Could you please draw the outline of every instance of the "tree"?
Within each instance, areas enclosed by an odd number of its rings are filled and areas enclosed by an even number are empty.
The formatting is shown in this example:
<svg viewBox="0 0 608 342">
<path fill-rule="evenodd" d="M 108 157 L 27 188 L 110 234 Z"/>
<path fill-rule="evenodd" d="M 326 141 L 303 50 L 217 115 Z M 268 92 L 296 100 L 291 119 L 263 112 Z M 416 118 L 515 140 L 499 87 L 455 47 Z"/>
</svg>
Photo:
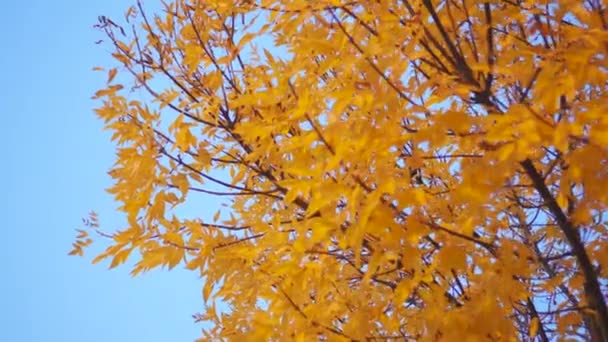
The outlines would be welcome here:
<svg viewBox="0 0 608 342">
<path fill-rule="evenodd" d="M 134 274 L 160 267 L 184 266 L 201 274 L 206 311 L 198 317 L 212 323 L 203 338 L 270 340 L 542 340 L 572 337 L 608 342 L 608 226 L 605 218 L 608 202 L 608 11 L 603 0 L 487 0 L 303 1 L 262 0 L 176 1 L 167 2 L 156 15 L 147 13 L 141 3 L 128 9 L 123 26 L 103 16 L 97 26 L 104 32 L 118 65 L 108 71 L 108 85 L 94 95 L 103 103 L 96 111 L 117 143 L 117 162 L 110 172 L 115 184 L 109 189 L 127 217 L 128 227 L 106 235 L 110 245 L 95 261 L 111 257 L 111 268 L 134 256 Z M 180 215 L 176 209 L 198 196 L 214 196 L 231 207 L 229 217 L 218 212 L 212 220 Z M 90 240 L 83 230 L 72 253 L 79 255 Z M 97 230 L 97 217 L 88 224 Z"/>
</svg>

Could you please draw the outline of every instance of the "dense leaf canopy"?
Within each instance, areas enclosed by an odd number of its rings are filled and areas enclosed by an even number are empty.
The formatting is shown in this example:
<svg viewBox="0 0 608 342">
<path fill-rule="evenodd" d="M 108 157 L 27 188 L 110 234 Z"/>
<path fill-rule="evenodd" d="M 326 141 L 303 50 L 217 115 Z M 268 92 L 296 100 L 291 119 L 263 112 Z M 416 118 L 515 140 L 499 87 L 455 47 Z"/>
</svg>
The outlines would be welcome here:
<svg viewBox="0 0 608 342">
<path fill-rule="evenodd" d="M 152 14 L 139 2 L 120 20 L 101 17 L 99 24 L 118 64 L 108 70 L 108 85 L 95 95 L 102 105 L 95 111 L 113 133 L 117 148 L 116 163 L 110 172 L 115 184 L 109 189 L 128 219 L 128 226 L 111 233 L 101 231 L 93 214 L 87 226 L 105 237 L 109 248 L 95 260 L 109 258 L 113 268 L 131 257 L 136 263 L 132 273 L 181 265 L 201 274 L 205 307 L 197 318 L 212 322 L 203 339 L 250 340 L 538 340 L 545 341 L 569 337 L 608 341 L 608 228 L 605 216 L 608 203 L 608 10 L 604 0 L 385 0 L 217 0 L 213 1 L 173 0 Z M 229 204 L 230 210 L 212 217 L 185 217 L 178 209 L 199 197 Z M 89 230 L 82 230 L 72 253 L 78 255 L 89 242 Z"/>
</svg>

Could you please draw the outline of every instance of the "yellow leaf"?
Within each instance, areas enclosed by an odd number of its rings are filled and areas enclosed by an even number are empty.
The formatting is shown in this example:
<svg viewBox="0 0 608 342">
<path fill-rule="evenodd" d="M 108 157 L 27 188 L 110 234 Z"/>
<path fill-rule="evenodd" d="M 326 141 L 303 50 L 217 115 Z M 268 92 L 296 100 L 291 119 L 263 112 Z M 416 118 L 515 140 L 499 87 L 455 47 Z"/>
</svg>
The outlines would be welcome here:
<svg viewBox="0 0 608 342">
<path fill-rule="evenodd" d="M 82 239 L 87 237 L 88 235 L 88 234 L 85 230 L 79 229 L 75 230 L 79 233 L 76 238 L 78 239 Z"/>
<path fill-rule="evenodd" d="M 130 254 L 132 250 L 131 248 L 127 248 L 122 250 L 116 254 L 111 263 L 109 268 L 111 269 L 125 262 Z"/>
<path fill-rule="evenodd" d="M 171 178 L 173 185 L 177 186 L 180 191 L 184 197 L 187 193 L 189 188 L 189 184 L 187 176 L 185 174 L 179 173 L 180 174 L 173 175 Z"/>
<path fill-rule="evenodd" d="M 203 288 L 203 297 L 205 304 L 209 299 L 209 297 L 213 289 L 213 282 L 207 280 L 204 285 Z"/>
<path fill-rule="evenodd" d="M 106 83 L 111 83 L 115 77 L 117 73 L 117 69 L 116 68 L 112 68 L 108 73 L 108 77 Z"/>
<path fill-rule="evenodd" d="M 536 317 L 535 317 L 531 320 L 529 330 L 529 337 L 533 339 L 537 334 L 539 327 L 539 319 Z"/>
<path fill-rule="evenodd" d="M 95 99 L 104 96 L 110 96 L 114 95 L 117 91 L 121 90 L 123 87 L 122 85 L 112 85 L 105 89 L 100 90 L 96 92 L 93 98 Z"/>
<path fill-rule="evenodd" d="M 76 255 L 83 256 L 83 251 L 81 247 L 75 244 L 73 244 L 73 248 L 74 247 L 68 254 L 69 255 Z"/>
<path fill-rule="evenodd" d="M 241 39 L 237 45 L 237 49 L 240 50 L 248 43 L 258 35 L 254 33 L 246 33 Z"/>
</svg>

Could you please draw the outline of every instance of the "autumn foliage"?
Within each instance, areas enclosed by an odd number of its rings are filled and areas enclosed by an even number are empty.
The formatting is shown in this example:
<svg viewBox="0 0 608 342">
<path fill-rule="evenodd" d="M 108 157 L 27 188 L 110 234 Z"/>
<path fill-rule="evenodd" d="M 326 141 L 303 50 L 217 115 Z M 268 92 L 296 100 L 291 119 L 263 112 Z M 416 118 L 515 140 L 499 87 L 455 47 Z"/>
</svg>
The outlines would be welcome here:
<svg viewBox="0 0 608 342">
<path fill-rule="evenodd" d="M 201 274 L 205 305 L 197 319 L 210 322 L 203 340 L 358 340 L 482 341 L 580 339 L 608 342 L 608 221 L 608 9 L 604 0 L 390 0 L 215 0 L 173 0 L 152 12 L 139 2 L 120 20 L 101 17 L 98 25 L 118 64 L 108 71 L 107 86 L 96 94 L 101 106 L 95 112 L 113 134 L 117 146 L 116 163 L 110 172 L 115 184 L 109 189 L 127 218 L 128 226 L 111 233 L 101 231 L 94 215 L 87 224 L 110 245 L 95 261 L 110 258 L 112 268 L 130 259 L 135 263 L 133 275 L 158 267 L 183 267 Z M 229 208 L 215 215 L 186 216 L 179 208 L 198 199 L 205 205 L 227 203 Z M 72 253 L 78 255 L 89 242 L 90 230 L 82 230 Z"/>
</svg>

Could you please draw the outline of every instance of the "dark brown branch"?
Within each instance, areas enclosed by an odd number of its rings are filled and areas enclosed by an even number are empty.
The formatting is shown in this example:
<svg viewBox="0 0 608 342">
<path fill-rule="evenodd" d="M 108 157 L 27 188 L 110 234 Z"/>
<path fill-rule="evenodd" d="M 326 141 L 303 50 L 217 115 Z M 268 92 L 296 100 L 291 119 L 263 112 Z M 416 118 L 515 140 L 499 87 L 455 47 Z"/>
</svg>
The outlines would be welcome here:
<svg viewBox="0 0 608 342">
<path fill-rule="evenodd" d="M 542 342 L 549 342 L 546 331 L 540 316 L 539 315 L 532 300 L 529 297 L 527 300 L 527 305 L 530 312 L 530 316 L 538 321 L 538 333 L 540 336 Z M 536 336 L 531 336 L 529 337 L 533 338 Z"/>
<path fill-rule="evenodd" d="M 595 313 L 591 318 L 593 325 L 591 329 L 592 336 L 598 341 L 608 341 L 608 309 L 599 284 L 598 275 L 588 254 L 577 230 L 559 206 L 555 198 L 551 193 L 545 183 L 542 176 L 529 158 L 520 163 L 532 181 L 537 191 L 545 202 L 545 205 L 553 216 L 567 240 L 581 268 L 585 280 L 584 291 L 588 305 Z"/>
<path fill-rule="evenodd" d="M 224 248 L 241 243 L 251 240 L 253 240 L 264 236 L 266 234 L 264 233 L 259 233 L 254 235 L 228 242 L 225 243 L 221 243 L 214 247 L 213 246 L 213 251 Z"/>
<path fill-rule="evenodd" d="M 484 4 L 484 10 L 487 28 L 486 29 L 486 40 L 488 52 L 487 53 L 487 63 L 489 67 L 489 71 L 486 78 L 485 87 L 485 91 L 489 93 L 491 92 L 491 87 L 493 82 L 494 76 L 493 72 L 495 60 L 494 45 L 493 39 L 492 16 L 490 5 L 487 1 Z"/>
</svg>

